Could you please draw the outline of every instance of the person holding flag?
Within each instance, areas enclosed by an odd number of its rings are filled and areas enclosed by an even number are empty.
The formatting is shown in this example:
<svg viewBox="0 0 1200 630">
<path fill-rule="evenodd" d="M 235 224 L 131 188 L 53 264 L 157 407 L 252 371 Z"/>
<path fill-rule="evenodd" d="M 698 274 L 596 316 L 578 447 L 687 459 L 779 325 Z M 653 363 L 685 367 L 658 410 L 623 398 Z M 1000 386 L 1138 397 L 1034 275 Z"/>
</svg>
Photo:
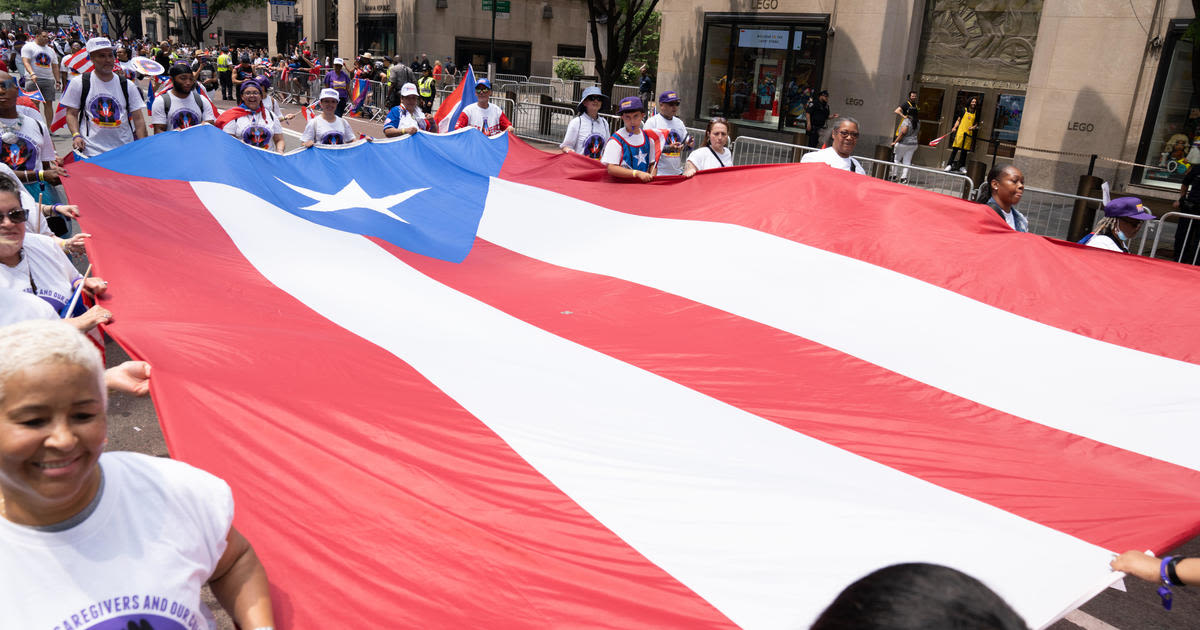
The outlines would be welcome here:
<svg viewBox="0 0 1200 630">
<path fill-rule="evenodd" d="M 161 133 L 170 130 L 185 129 L 194 125 L 216 120 L 213 109 L 207 98 L 202 98 L 200 91 L 195 82 L 195 75 L 187 64 L 177 63 L 169 69 L 171 88 L 155 99 L 151 108 L 150 123 L 155 133 Z"/>
<path fill-rule="evenodd" d="M 45 29 L 40 29 L 33 42 L 27 42 L 21 52 L 21 61 L 28 77 L 32 77 L 42 94 L 44 115 L 48 118 L 53 117 L 54 110 L 53 103 L 58 96 L 62 81 L 59 71 L 59 56 L 57 51 L 49 45 L 50 33 Z"/>
<path fill-rule="evenodd" d="M 657 173 L 656 152 L 650 139 L 642 130 L 646 110 L 641 98 L 631 96 L 621 100 L 617 109 L 623 124 L 607 141 L 600 162 L 607 165 L 607 171 L 611 176 L 638 180 L 643 183 L 650 182 Z"/>
<path fill-rule="evenodd" d="M 406 83 L 400 90 L 401 104 L 391 108 L 385 121 L 384 128 L 385 137 L 396 137 L 407 134 L 415 134 L 419 130 L 437 133 L 437 127 L 428 116 L 420 107 L 417 87 L 411 83 Z"/>
<path fill-rule="evenodd" d="M 600 87 L 592 86 L 585 89 L 577 108 L 578 115 L 569 122 L 560 149 L 565 153 L 574 152 L 593 159 L 599 159 L 610 134 L 608 122 L 600 118 L 599 113 L 608 106 L 608 97 L 602 94 Z"/>
<path fill-rule="evenodd" d="M 140 91 L 135 84 L 124 77 L 113 72 L 116 59 L 114 47 L 109 38 L 97 37 L 87 41 L 86 49 L 94 67 L 93 72 L 82 75 L 72 80 L 64 92 L 61 104 L 65 111 L 66 124 L 71 132 L 73 148 L 88 158 L 147 136 L 146 107 Z"/>
<path fill-rule="evenodd" d="M 467 127 L 474 127 L 489 136 L 496 135 L 508 129 L 511 125 L 504 112 L 499 106 L 490 103 L 491 83 L 487 78 L 476 81 L 474 88 L 476 102 L 465 106 L 459 116 L 455 129 Z"/>
<path fill-rule="evenodd" d="M 350 125 L 344 118 L 336 115 L 336 110 L 339 97 L 337 91 L 330 88 L 323 88 L 320 94 L 319 103 L 321 112 L 320 116 L 309 119 L 303 132 L 301 138 L 304 148 L 309 148 L 315 144 L 336 145 L 351 143 L 357 137 Z"/>
<path fill-rule="evenodd" d="M 229 109 L 216 120 L 215 125 L 246 144 L 259 148 L 268 149 L 272 146 L 281 154 L 285 151 L 285 141 L 280 122 L 273 112 L 263 106 L 263 89 L 257 81 L 247 81 L 242 84 L 239 94 L 240 105 Z"/>
</svg>

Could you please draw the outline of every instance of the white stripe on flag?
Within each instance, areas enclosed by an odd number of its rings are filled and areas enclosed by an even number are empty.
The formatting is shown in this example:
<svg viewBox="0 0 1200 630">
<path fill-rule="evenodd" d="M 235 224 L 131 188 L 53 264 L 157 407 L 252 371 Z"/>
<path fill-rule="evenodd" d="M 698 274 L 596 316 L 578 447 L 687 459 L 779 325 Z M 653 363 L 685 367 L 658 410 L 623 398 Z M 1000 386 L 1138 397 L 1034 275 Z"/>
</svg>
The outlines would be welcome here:
<svg viewBox="0 0 1200 630">
<path fill-rule="evenodd" d="M 743 227 L 721 223 L 650 218 L 618 212 L 543 189 L 493 178 L 478 237 L 517 252 L 562 267 L 615 277 L 678 295 L 820 343 L 932 386 L 1022 418 L 1198 470 L 1200 457 L 1193 445 L 1200 440 L 1200 423 L 1194 422 L 1200 403 L 1200 366 L 1095 340 L 1025 318 L 885 268 Z M 1117 377 L 1119 393 L 1104 388 Z"/>
<path fill-rule="evenodd" d="M 745 628 L 803 628 L 848 582 L 883 565 L 921 559 L 956 566 L 990 583 L 1036 626 L 1066 612 L 1067 603 L 1100 588 L 1109 575 L 1105 550 L 831 446 L 534 327 L 426 277 L 365 238 L 317 226 L 228 185 L 196 183 L 192 186 L 244 255 L 267 279 L 337 324 L 397 355 L 484 423 L 549 480 L 630 545 Z M 1028 572 L 1028 557 L 1041 558 L 1038 572 Z"/>
</svg>

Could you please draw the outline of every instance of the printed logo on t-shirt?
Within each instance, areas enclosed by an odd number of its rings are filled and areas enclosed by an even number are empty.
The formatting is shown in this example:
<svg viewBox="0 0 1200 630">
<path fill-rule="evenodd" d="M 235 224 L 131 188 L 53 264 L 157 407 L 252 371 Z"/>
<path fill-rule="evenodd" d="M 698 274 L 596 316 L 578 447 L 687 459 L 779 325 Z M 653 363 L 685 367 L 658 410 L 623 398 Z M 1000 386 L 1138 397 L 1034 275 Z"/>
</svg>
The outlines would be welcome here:
<svg viewBox="0 0 1200 630">
<path fill-rule="evenodd" d="M 267 148 L 272 134 L 270 130 L 262 126 L 254 125 L 246 128 L 242 133 L 242 141 L 249 145 L 261 148 Z"/>
<path fill-rule="evenodd" d="M 114 128 L 120 126 L 121 122 L 121 109 L 113 98 L 107 95 L 98 95 L 88 104 L 88 111 L 93 123 L 101 127 Z"/>
<path fill-rule="evenodd" d="M 172 113 L 168 128 L 171 129 L 185 129 L 200 123 L 199 115 L 192 111 L 187 109 L 182 109 Z"/>
<path fill-rule="evenodd" d="M 0 160 L 14 171 L 21 170 L 29 170 L 36 167 L 37 150 L 34 144 L 24 137 L 16 135 L 14 143 L 3 143 L 0 156 Z"/>
<path fill-rule="evenodd" d="M 333 145 L 340 145 L 345 143 L 344 138 L 342 133 L 338 132 L 329 132 L 322 136 L 321 141 L 322 144 Z"/>
<path fill-rule="evenodd" d="M 42 52 L 37 52 L 33 58 L 34 64 L 40 67 L 49 67 L 52 62 L 50 57 L 48 53 Z"/>
<path fill-rule="evenodd" d="M 67 625 L 68 628 L 79 628 L 79 630 L 189 630 L 189 627 L 176 620 L 153 614 L 134 614 L 106 620 L 92 626 L 81 626 Z M 207 625 L 203 623 L 196 628 L 203 628 Z M 197 615 L 191 615 L 194 619 Z"/>
<path fill-rule="evenodd" d="M 670 130 L 667 135 L 666 144 L 683 143 L 683 138 L 674 130 Z M 664 149 L 663 155 L 668 156 L 677 156 L 681 155 L 681 151 Z"/>
<path fill-rule="evenodd" d="M 591 134 L 585 141 L 583 147 L 583 155 L 589 158 L 596 159 L 601 159 L 606 138 L 599 134 Z"/>
</svg>

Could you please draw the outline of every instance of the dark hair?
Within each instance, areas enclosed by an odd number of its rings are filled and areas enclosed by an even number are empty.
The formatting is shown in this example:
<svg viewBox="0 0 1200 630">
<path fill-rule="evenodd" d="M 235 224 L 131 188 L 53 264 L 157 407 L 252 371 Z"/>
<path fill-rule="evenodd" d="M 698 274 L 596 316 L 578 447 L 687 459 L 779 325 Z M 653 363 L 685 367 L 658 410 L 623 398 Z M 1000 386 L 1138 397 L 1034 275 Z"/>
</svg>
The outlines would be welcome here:
<svg viewBox="0 0 1200 630">
<path fill-rule="evenodd" d="M 842 591 L 813 624 L 810 630 L 981 630 L 1029 630 L 1024 621 L 1004 600 L 980 581 L 956 569 L 927 563 L 908 563 L 894 565 L 880 569 L 855 582 Z"/>
<path fill-rule="evenodd" d="M 18 203 L 20 203 L 20 197 L 19 186 L 15 178 L 5 177 L 0 176 L 0 193 L 7 192 L 11 193 L 18 199 Z"/>
<path fill-rule="evenodd" d="M 999 164 L 994 166 L 990 169 L 984 182 L 983 193 L 976 201 L 980 203 L 987 203 L 992 197 L 991 182 L 999 179 L 1004 172 L 1010 169 L 1017 171 L 1017 173 L 1021 173 L 1020 169 L 1011 164 Z"/>
</svg>

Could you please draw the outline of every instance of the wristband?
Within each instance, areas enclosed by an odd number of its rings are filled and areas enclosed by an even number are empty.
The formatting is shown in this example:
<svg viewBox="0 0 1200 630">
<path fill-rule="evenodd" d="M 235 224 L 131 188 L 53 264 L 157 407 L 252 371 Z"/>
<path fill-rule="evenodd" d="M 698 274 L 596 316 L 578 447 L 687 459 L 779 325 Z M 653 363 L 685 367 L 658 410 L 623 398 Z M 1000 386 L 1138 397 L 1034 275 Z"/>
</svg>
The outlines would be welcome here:
<svg viewBox="0 0 1200 630">
<path fill-rule="evenodd" d="M 1185 558 L 1182 556 L 1172 556 L 1166 564 L 1166 577 L 1172 585 L 1179 586 L 1187 586 L 1178 576 L 1176 569 L 1177 564 Z"/>
<path fill-rule="evenodd" d="M 1176 556 L 1168 556 L 1162 559 L 1160 566 L 1160 574 L 1162 585 L 1156 590 L 1160 597 L 1165 610 L 1171 610 L 1172 604 L 1172 592 L 1169 587 L 1171 584 L 1168 574 L 1168 566 Z"/>
<path fill-rule="evenodd" d="M 82 137 L 82 134 L 78 132 L 73 132 L 72 134 L 72 138 L 78 137 Z"/>
<path fill-rule="evenodd" d="M 40 182 L 44 182 L 44 173 L 42 170 L 38 170 L 37 173 L 38 181 Z"/>
<path fill-rule="evenodd" d="M 56 214 L 60 214 L 58 210 L 60 206 L 60 204 L 53 204 L 51 208 L 52 213 Z"/>
</svg>

